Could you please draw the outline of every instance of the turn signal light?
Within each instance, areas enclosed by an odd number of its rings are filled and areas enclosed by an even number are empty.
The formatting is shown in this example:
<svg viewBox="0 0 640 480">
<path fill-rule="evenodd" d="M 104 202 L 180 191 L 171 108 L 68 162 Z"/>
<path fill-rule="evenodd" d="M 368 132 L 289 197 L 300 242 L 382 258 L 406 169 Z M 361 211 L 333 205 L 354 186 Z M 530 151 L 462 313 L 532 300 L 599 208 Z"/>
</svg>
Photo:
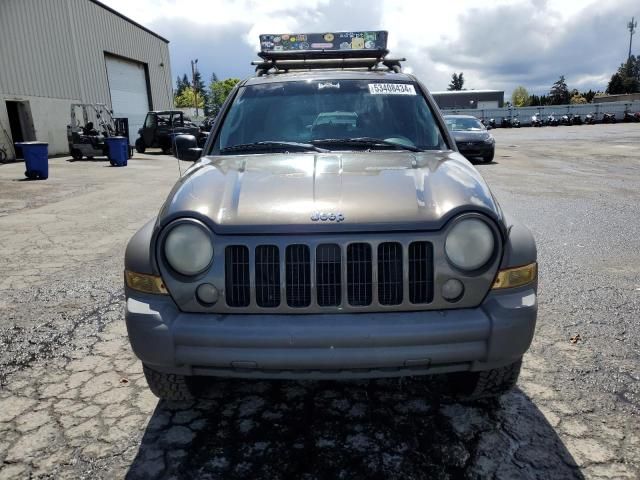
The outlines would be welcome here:
<svg viewBox="0 0 640 480">
<path fill-rule="evenodd" d="M 537 263 L 536 262 L 519 267 L 501 270 L 498 272 L 492 288 L 495 289 L 501 289 L 519 287 L 530 283 L 536 280 L 537 276 Z"/>
<path fill-rule="evenodd" d="M 145 293 L 166 295 L 168 292 L 161 277 L 153 275 L 138 273 L 126 270 L 125 271 L 125 277 L 126 285 L 130 288 Z"/>
</svg>

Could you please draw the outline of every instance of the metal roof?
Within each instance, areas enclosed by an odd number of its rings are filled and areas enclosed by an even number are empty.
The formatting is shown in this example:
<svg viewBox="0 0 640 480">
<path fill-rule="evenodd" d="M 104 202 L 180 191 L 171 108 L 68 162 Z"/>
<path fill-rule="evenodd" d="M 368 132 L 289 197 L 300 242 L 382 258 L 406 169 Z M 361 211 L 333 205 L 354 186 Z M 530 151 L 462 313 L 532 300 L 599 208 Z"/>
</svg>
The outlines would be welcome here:
<svg viewBox="0 0 640 480">
<path fill-rule="evenodd" d="M 149 29 L 136 22 L 110 7 L 104 4 L 97 0 L 88 0 L 91 2 L 127 21 L 132 24 L 141 29 L 163 41 L 167 43 L 171 43 L 167 39 L 163 37 Z"/>
</svg>

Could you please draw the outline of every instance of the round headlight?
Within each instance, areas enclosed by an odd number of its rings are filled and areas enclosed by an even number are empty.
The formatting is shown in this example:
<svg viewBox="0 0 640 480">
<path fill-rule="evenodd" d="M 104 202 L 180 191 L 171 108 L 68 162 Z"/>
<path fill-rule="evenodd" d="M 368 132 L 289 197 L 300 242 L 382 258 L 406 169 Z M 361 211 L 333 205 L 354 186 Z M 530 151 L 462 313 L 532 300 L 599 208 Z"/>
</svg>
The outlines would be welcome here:
<svg viewBox="0 0 640 480">
<path fill-rule="evenodd" d="M 457 222 L 448 234 L 445 243 L 445 252 L 450 262 L 457 268 L 468 271 L 472 271 L 480 268 L 486 264 L 490 259 L 494 251 L 494 236 L 489 226 L 481 220 L 475 218 L 471 218 Z"/>
<path fill-rule="evenodd" d="M 170 266 L 179 273 L 188 276 L 193 276 L 198 274 L 205 270 L 209 265 L 213 257 L 213 247 L 210 236 L 203 228 L 193 224 L 183 223 L 171 229 L 165 240 L 164 247 L 165 256 Z"/>
</svg>

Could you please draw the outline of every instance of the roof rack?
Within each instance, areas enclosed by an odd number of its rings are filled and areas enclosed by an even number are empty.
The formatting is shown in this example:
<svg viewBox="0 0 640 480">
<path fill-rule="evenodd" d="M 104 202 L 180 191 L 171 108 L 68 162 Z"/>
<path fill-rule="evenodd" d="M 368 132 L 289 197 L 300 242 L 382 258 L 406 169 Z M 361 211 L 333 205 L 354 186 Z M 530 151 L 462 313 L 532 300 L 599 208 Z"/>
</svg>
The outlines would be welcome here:
<svg viewBox="0 0 640 480">
<path fill-rule="evenodd" d="M 257 54 L 262 60 L 253 62 L 258 76 L 271 72 L 276 73 L 287 72 L 291 70 L 326 69 L 378 69 L 381 64 L 391 71 L 400 72 L 403 58 L 392 59 L 387 57 L 389 52 L 386 47 L 387 39 L 387 31 L 372 31 L 370 32 L 342 32 L 319 34 L 300 34 L 260 35 L 260 40 L 262 51 Z"/>
</svg>

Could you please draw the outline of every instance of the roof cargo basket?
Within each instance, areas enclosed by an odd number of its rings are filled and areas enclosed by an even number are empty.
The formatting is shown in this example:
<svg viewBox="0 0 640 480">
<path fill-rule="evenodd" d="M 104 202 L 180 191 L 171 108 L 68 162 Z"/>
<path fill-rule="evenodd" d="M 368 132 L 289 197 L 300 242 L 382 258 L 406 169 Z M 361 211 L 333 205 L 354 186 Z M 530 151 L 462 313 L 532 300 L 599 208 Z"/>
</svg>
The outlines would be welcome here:
<svg viewBox="0 0 640 480">
<path fill-rule="evenodd" d="M 286 72 L 293 70 L 326 69 L 379 69 L 381 65 L 394 72 L 400 72 L 403 59 L 392 59 L 387 57 L 389 52 L 386 47 L 387 41 L 387 31 L 369 31 L 367 32 L 339 32 L 319 34 L 296 34 L 260 35 L 261 50 L 257 55 L 263 60 L 251 62 L 256 68 L 258 76 L 271 72 L 275 73 Z"/>
</svg>

